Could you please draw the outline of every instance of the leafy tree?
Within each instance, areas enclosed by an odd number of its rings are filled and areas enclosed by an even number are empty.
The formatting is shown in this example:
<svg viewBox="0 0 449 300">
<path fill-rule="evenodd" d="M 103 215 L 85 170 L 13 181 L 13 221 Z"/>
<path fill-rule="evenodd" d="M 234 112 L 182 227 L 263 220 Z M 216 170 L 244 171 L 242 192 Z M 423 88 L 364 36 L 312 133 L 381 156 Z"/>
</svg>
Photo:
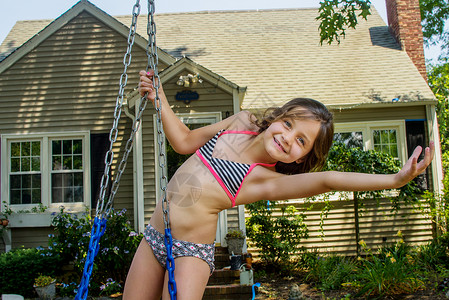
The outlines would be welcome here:
<svg viewBox="0 0 449 300">
<path fill-rule="evenodd" d="M 448 45 L 448 33 L 444 31 L 445 24 L 449 16 L 449 4 L 448 0 L 420 0 L 421 15 L 424 40 L 427 45 L 434 44 L 438 42 L 443 42 L 443 45 L 446 49 Z"/>
<path fill-rule="evenodd" d="M 358 23 L 358 17 L 361 17 L 366 20 L 367 16 L 371 14 L 370 9 L 372 3 L 368 0 L 325 0 L 320 2 L 319 15 L 317 18 L 320 22 L 319 28 L 320 32 L 320 42 L 322 45 L 325 40 L 330 45 L 334 40 L 340 43 L 340 37 L 345 35 L 346 28 L 355 28 Z"/>
<path fill-rule="evenodd" d="M 449 63 L 447 58 L 439 60 L 441 63 L 431 67 L 428 73 L 428 83 L 438 100 L 437 109 L 440 137 L 440 141 L 442 153 L 442 161 L 444 173 L 444 177 L 443 181 L 445 192 L 449 191 L 449 134 L 448 130 L 449 124 L 449 105 L 448 101 L 449 97 Z"/>
</svg>

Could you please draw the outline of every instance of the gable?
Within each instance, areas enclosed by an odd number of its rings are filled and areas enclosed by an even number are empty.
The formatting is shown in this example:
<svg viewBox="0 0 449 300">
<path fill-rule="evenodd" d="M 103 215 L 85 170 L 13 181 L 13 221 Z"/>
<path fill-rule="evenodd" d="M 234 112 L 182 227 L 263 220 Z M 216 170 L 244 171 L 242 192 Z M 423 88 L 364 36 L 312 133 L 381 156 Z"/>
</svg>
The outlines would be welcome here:
<svg viewBox="0 0 449 300">
<path fill-rule="evenodd" d="M 88 12 L 82 12 L 48 37 L 33 49 L 22 56 L 1 74 L 0 91 L 0 118 L 2 122 L 0 130 L 24 130 L 33 126 L 35 130 L 50 131 L 60 128 L 62 124 L 69 127 L 75 126 L 79 129 L 92 129 L 92 120 L 96 120 L 94 128 L 98 130 L 104 130 L 110 127 L 112 114 L 119 89 L 119 79 L 124 69 L 123 60 L 127 46 L 127 39 L 116 31 L 99 20 Z M 145 50 L 140 47 L 133 47 L 132 63 L 127 72 L 129 76 L 127 82 L 128 88 L 137 86 L 138 80 L 138 71 L 146 66 L 147 60 Z M 20 111 L 19 115 L 11 114 Z M 161 68 L 166 67 L 162 63 Z"/>
</svg>

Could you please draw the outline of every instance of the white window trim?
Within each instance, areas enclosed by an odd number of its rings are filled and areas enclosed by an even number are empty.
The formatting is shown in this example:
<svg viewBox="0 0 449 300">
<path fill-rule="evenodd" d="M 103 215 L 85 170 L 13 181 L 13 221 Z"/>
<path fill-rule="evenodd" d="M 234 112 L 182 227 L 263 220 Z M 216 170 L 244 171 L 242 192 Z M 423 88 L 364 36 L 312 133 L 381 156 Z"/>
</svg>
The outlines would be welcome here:
<svg viewBox="0 0 449 300">
<path fill-rule="evenodd" d="M 352 131 L 362 132 L 363 136 L 363 142 L 365 150 L 374 150 L 373 134 L 373 130 L 378 130 L 397 129 L 398 155 L 402 165 L 406 163 L 407 159 L 407 146 L 405 130 L 405 121 L 391 120 L 393 121 L 373 121 L 369 123 L 363 122 L 339 123 L 335 123 L 335 133 L 344 132 L 354 132 Z"/>
<path fill-rule="evenodd" d="M 334 133 L 353 132 L 362 132 L 363 140 L 364 150 L 373 150 L 374 146 L 373 139 L 373 130 L 392 129 L 397 129 L 398 149 L 398 154 L 403 166 L 407 160 L 407 146 L 405 130 L 405 121 L 391 120 L 393 121 L 373 121 L 368 123 L 364 122 L 359 122 L 337 123 L 334 126 Z M 352 199 L 352 192 L 335 192 L 329 196 L 329 201 L 336 201 L 342 198 Z M 303 198 L 292 199 L 288 202 L 303 203 L 305 202 Z M 398 193 L 394 191 L 388 191 L 388 196 L 394 196 Z M 321 199 L 324 197 L 319 195 L 318 194 L 317 199 Z"/>
<path fill-rule="evenodd" d="M 61 205 L 70 211 L 76 213 L 85 211 L 87 206 L 89 210 L 91 205 L 90 166 L 90 131 L 80 131 L 78 132 L 63 132 L 41 133 L 19 134 L 3 134 L 1 137 L 1 158 L 2 162 L 1 169 L 1 179 L 2 187 L 1 196 L 2 202 L 0 207 L 2 211 L 5 209 L 3 201 L 5 201 L 10 209 L 14 212 L 23 211 L 29 211 L 35 207 L 39 207 L 39 204 L 29 204 L 9 205 L 10 184 L 9 180 L 10 158 L 10 143 L 16 141 L 22 141 L 37 140 L 41 141 L 41 172 L 42 176 L 41 187 L 41 203 L 48 209 L 43 213 L 25 213 L 17 214 L 13 213 L 10 217 L 21 219 L 20 224 L 14 224 L 15 222 L 10 223 L 11 227 L 42 226 L 49 226 L 50 214 L 54 212 L 59 212 Z M 84 201 L 81 203 L 51 203 L 51 190 L 50 185 L 51 179 L 50 164 L 51 160 L 50 143 L 51 139 L 73 139 L 78 138 L 83 139 L 83 168 L 84 176 L 83 180 L 84 190 L 83 189 Z M 31 218 L 23 218 L 18 215 L 29 215 Z M 42 218 L 34 217 L 41 214 Z"/>
</svg>

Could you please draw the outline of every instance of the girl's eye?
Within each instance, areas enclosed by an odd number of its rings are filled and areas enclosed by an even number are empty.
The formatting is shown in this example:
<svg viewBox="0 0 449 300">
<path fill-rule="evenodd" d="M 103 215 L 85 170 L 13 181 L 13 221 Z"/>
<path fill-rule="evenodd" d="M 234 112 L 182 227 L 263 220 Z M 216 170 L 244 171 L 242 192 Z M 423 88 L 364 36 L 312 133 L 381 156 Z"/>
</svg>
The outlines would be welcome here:
<svg viewBox="0 0 449 300">
<path fill-rule="evenodd" d="M 300 144 L 304 146 L 305 144 L 305 142 L 303 138 L 297 138 L 297 139 Z"/>
<path fill-rule="evenodd" d="M 284 123 L 286 127 L 290 128 L 291 127 L 291 123 L 289 121 L 285 120 Z"/>
</svg>

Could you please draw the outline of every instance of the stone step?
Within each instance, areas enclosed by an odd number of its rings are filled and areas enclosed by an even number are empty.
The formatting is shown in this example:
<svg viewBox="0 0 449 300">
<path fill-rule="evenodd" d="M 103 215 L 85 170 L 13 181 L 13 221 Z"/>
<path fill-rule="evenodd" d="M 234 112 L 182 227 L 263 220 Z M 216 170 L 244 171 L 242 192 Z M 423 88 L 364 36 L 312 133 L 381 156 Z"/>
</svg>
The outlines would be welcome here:
<svg viewBox="0 0 449 300">
<path fill-rule="evenodd" d="M 246 286 L 238 284 L 229 284 L 225 285 L 217 285 L 207 286 L 204 294 L 202 300 L 244 300 L 248 299 L 248 300 L 252 298 L 252 286 Z"/>
<path fill-rule="evenodd" d="M 240 272 L 239 270 L 219 269 L 220 270 L 215 270 L 211 277 L 209 278 L 208 285 L 219 285 L 232 284 L 236 284 L 240 283 Z"/>
</svg>

